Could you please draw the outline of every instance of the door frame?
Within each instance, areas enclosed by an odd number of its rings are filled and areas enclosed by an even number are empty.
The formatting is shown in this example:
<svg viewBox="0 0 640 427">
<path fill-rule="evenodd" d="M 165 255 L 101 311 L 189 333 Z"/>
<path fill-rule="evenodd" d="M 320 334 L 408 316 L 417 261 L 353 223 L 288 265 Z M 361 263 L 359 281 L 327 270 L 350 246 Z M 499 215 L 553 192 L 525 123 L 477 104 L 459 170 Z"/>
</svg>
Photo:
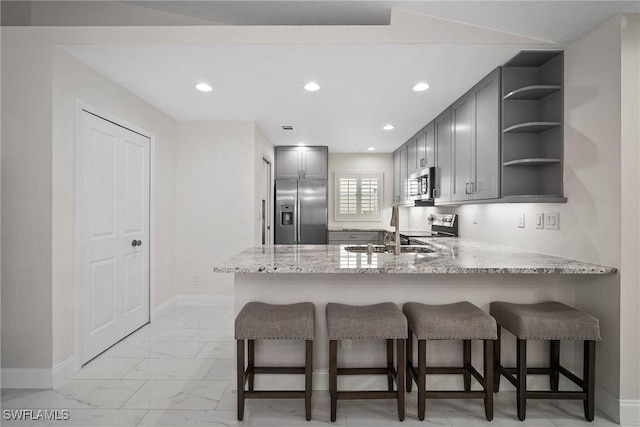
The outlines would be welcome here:
<svg viewBox="0 0 640 427">
<path fill-rule="evenodd" d="M 265 185 L 262 190 L 266 188 L 267 192 L 266 197 L 266 202 L 265 217 L 262 222 L 262 232 L 264 232 L 266 236 L 265 242 L 265 246 L 273 245 L 274 228 L 273 225 L 273 204 L 274 206 L 273 199 L 273 160 L 263 153 L 261 166 L 262 166 L 261 172 L 264 173 L 265 163 L 268 167 L 269 177 L 263 185 Z M 269 229 L 265 229 L 268 225 Z"/>
<path fill-rule="evenodd" d="M 155 235 L 155 138 L 154 134 L 119 117 L 79 99 L 74 99 L 74 233 L 74 255 L 75 259 L 74 272 L 74 356 L 75 364 L 74 373 L 79 371 L 82 366 L 81 356 L 82 330 L 82 288 L 81 284 L 82 270 L 82 194 L 81 187 L 82 167 L 81 163 L 82 155 L 82 116 L 84 111 L 150 139 L 149 158 L 149 319 L 152 323 L 155 319 L 155 291 L 156 279 L 155 270 L 156 258 Z"/>
</svg>

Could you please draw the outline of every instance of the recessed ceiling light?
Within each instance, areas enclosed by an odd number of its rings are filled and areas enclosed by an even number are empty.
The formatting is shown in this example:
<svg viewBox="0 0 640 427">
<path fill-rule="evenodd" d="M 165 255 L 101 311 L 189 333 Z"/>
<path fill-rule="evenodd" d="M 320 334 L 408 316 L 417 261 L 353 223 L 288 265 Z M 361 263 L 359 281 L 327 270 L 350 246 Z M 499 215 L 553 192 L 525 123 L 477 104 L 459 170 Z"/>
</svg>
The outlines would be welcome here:
<svg viewBox="0 0 640 427">
<path fill-rule="evenodd" d="M 425 91 L 425 90 L 429 89 L 430 85 L 424 82 L 419 82 L 413 86 L 413 90 L 417 92 Z"/>
<path fill-rule="evenodd" d="M 313 92 L 317 91 L 321 88 L 320 87 L 317 83 L 313 82 L 309 82 L 304 86 L 305 90 Z"/>
<path fill-rule="evenodd" d="M 200 83 L 195 86 L 197 90 L 201 91 L 202 92 L 210 92 L 212 91 L 212 87 L 209 84 L 205 83 Z"/>
<path fill-rule="evenodd" d="M 391 130 L 395 129 L 395 126 L 391 124 L 388 124 L 384 125 L 382 129 L 385 130 Z"/>
<path fill-rule="evenodd" d="M 370 147 L 366 150 L 370 151 L 374 151 L 377 149 L 374 147 Z"/>
</svg>

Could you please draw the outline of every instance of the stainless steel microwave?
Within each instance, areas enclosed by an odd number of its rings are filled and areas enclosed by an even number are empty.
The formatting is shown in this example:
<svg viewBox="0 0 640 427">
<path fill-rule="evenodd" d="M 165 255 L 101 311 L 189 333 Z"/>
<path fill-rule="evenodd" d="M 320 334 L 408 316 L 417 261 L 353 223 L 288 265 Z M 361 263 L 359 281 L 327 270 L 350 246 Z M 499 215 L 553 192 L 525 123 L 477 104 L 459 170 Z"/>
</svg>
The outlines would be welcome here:
<svg viewBox="0 0 640 427">
<path fill-rule="evenodd" d="M 435 178 L 435 167 L 431 167 L 422 169 L 410 175 L 409 180 L 409 196 L 410 200 L 419 201 L 431 200 L 434 198 Z"/>
</svg>

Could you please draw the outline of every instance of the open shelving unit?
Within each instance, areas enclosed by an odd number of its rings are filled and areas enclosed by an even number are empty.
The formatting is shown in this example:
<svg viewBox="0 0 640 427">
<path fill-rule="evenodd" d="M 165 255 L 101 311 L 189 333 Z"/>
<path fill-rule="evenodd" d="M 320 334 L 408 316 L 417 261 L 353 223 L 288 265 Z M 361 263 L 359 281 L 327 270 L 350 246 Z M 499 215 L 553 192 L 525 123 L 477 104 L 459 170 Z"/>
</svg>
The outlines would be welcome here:
<svg viewBox="0 0 640 427">
<path fill-rule="evenodd" d="M 505 201 L 522 202 L 564 202 L 562 181 L 563 171 L 563 51 L 542 51 L 528 50 L 521 52 L 503 66 L 502 77 L 502 197 Z"/>
</svg>

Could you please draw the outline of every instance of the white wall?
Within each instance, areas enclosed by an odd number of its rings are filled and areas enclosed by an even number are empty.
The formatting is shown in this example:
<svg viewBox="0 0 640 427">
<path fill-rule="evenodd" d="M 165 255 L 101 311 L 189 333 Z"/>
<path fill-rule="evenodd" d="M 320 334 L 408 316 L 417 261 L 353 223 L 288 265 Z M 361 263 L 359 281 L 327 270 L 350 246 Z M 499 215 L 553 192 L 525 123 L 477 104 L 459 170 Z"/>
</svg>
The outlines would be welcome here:
<svg viewBox="0 0 640 427">
<path fill-rule="evenodd" d="M 329 153 L 328 166 L 329 177 L 328 194 L 329 201 L 328 205 L 329 229 L 349 228 L 364 229 L 389 229 L 391 207 L 393 202 L 393 155 L 389 153 L 379 154 L 364 153 L 358 154 L 345 154 Z M 348 172 L 350 171 L 382 172 L 384 184 L 383 189 L 382 220 L 378 221 L 368 221 L 364 222 L 356 221 L 335 221 L 335 172 Z"/>
<path fill-rule="evenodd" d="M 157 306 L 175 295 L 175 206 L 176 184 L 176 121 L 61 50 L 56 48 L 53 52 L 53 115 L 52 174 L 51 183 L 53 192 L 52 203 L 52 293 L 53 367 L 73 355 L 74 341 L 75 288 L 74 281 L 75 256 L 74 249 L 74 167 L 75 99 L 81 100 L 106 113 L 112 114 L 153 134 L 155 151 L 155 210 L 156 232 L 151 236 L 156 251 L 155 278 L 155 301 Z"/>
<path fill-rule="evenodd" d="M 177 174 L 177 273 L 178 295 L 233 295 L 233 274 L 214 274 L 211 269 L 215 263 L 222 261 L 254 244 L 254 222 L 258 219 L 253 214 L 255 202 L 255 154 L 255 122 L 178 122 Z"/>
<path fill-rule="evenodd" d="M 623 421 L 635 419 L 636 423 L 640 426 L 640 364 L 637 359 L 640 354 L 640 189 L 640 70 L 640 14 L 625 15 L 621 22 L 622 36 L 621 81 L 622 85 L 621 102 L 621 176 L 622 218 L 621 222 L 622 240 L 621 279 L 621 305 L 620 309 L 621 323 L 621 371 L 625 373 L 621 379 L 620 398 L 624 400 L 636 400 L 635 411 L 632 406 L 622 410 L 621 417 Z"/>
<path fill-rule="evenodd" d="M 8 368 L 51 368 L 52 356 L 51 315 L 52 310 L 51 289 L 52 258 L 51 207 L 52 148 L 51 143 L 51 101 L 47 97 L 52 91 L 50 48 L 28 38 L 23 40 L 18 32 L 2 29 L 2 225 L 2 364 Z"/>
</svg>

